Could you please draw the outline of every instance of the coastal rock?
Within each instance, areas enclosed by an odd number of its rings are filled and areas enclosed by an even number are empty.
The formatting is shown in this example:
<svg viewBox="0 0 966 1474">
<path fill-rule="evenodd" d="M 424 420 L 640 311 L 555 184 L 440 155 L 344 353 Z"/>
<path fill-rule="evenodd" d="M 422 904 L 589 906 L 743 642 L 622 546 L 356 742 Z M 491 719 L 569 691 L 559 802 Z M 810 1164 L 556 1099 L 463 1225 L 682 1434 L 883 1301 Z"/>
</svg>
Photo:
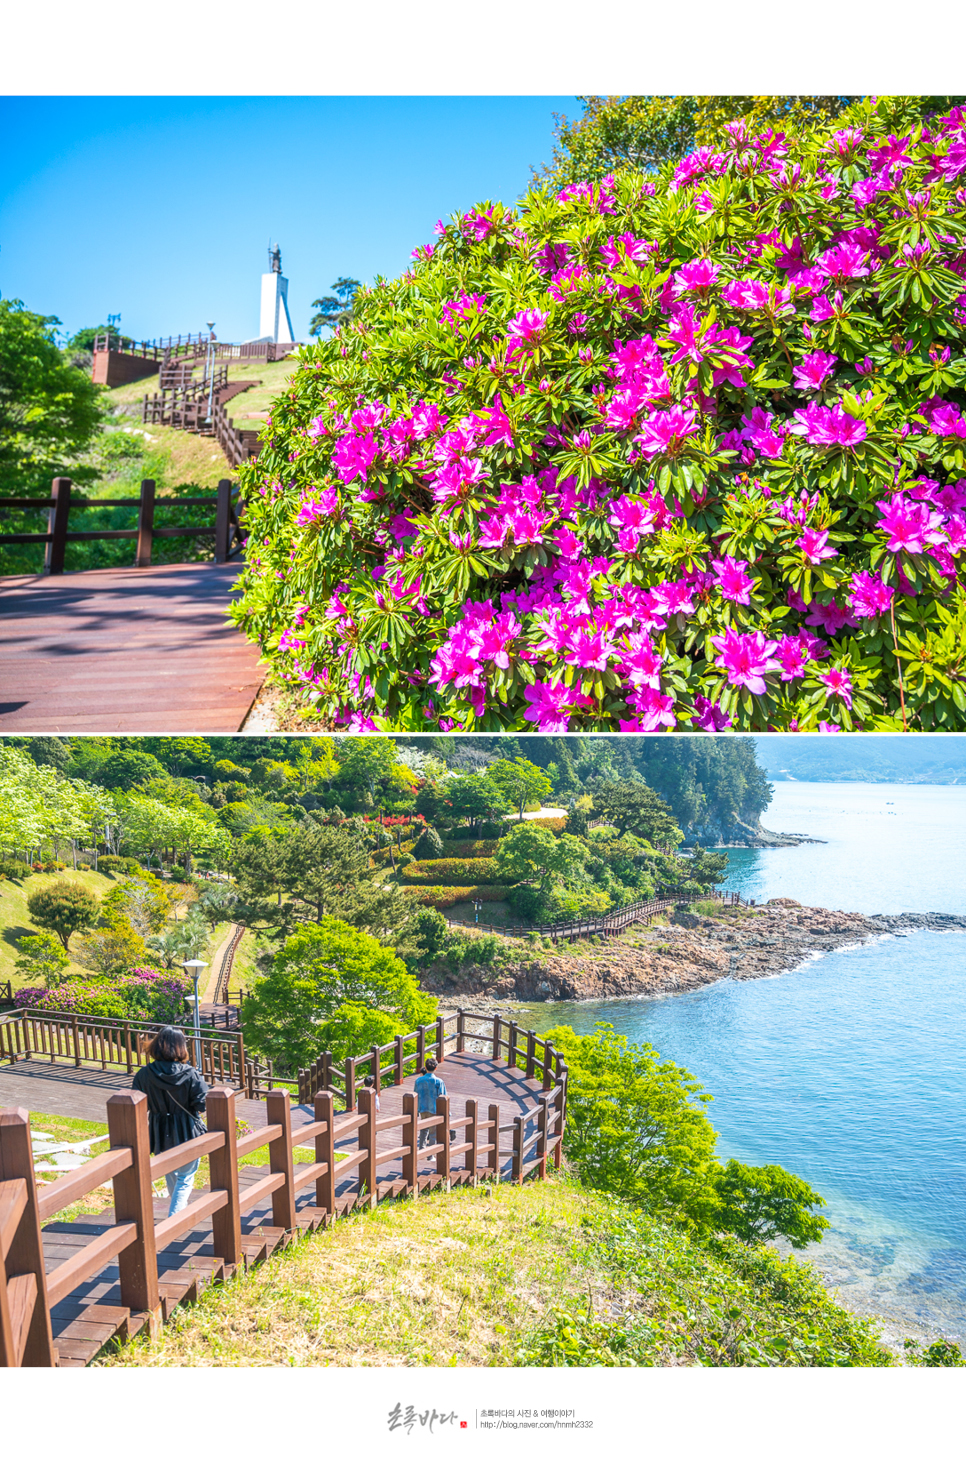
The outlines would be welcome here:
<svg viewBox="0 0 966 1474">
<path fill-rule="evenodd" d="M 966 917 L 937 913 L 904 913 L 894 916 L 871 916 L 803 906 L 787 897 L 766 906 L 729 909 L 714 919 L 687 912 L 674 912 L 669 924 L 635 927 L 615 939 L 565 944 L 536 953 L 522 946 L 508 946 L 509 957 L 491 966 L 476 964 L 454 968 L 437 962 L 421 973 L 424 987 L 450 1002 L 466 999 L 488 1004 L 507 999 L 534 1001 L 644 996 L 686 992 L 729 976 L 741 980 L 778 975 L 819 953 L 859 944 L 883 934 L 903 934 L 917 929 L 966 930 Z"/>
</svg>

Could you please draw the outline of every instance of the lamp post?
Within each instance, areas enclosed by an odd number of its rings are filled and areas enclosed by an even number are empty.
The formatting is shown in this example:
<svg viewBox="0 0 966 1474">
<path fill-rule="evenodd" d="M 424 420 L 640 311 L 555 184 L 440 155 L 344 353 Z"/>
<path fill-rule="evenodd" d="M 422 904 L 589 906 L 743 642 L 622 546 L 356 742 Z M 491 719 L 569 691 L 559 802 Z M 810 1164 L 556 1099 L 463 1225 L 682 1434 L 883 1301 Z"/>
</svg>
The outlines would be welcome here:
<svg viewBox="0 0 966 1474">
<path fill-rule="evenodd" d="M 200 1020 L 198 986 L 199 977 L 208 964 L 203 960 L 195 958 L 181 963 L 188 976 L 192 979 L 194 986 L 193 1011 L 197 1058 L 195 1062 L 196 1067 L 200 1061 Z"/>
<path fill-rule="evenodd" d="M 206 373 L 209 383 L 209 389 L 207 419 L 207 423 L 211 423 L 212 413 L 213 385 L 213 362 L 214 358 L 213 345 L 213 332 L 214 322 L 210 320 L 207 324 L 209 332 L 209 341 L 206 353 Z"/>
</svg>

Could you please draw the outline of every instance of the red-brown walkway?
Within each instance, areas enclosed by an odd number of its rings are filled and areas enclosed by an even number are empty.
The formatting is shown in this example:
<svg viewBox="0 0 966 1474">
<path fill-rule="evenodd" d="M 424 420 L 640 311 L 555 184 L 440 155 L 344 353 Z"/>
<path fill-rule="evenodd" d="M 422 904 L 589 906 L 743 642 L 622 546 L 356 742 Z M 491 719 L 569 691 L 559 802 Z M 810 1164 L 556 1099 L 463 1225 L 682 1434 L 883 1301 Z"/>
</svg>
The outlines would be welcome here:
<svg viewBox="0 0 966 1474">
<path fill-rule="evenodd" d="M 121 1304 L 117 1264 L 114 1260 L 52 1308 L 53 1333 L 61 1367 L 84 1367 L 115 1334 L 123 1338 L 139 1330 L 147 1317 L 130 1313 Z M 466 1098 L 479 1100 L 481 1125 L 489 1104 L 499 1104 L 504 1123 L 532 1110 L 541 1100 L 540 1082 L 503 1062 L 466 1052 L 448 1056 L 438 1068 L 449 1093 L 453 1120 L 462 1116 Z M 158 1267 L 165 1320 L 177 1304 L 195 1300 L 200 1292 L 225 1276 L 227 1266 L 213 1255 L 213 1240 L 209 1220 L 204 1220 L 158 1254 Z M 95 1240 L 115 1220 L 112 1209 L 98 1215 L 81 1215 L 69 1222 L 52 1222 L 41 1230 L 47 1274 Z M 272 1224 L 272 1201 L 265 1198 L 242 1216 L 243 1247 L 246 1266 L 266 1257 L 292 1237 Z M 399 1156 L 382 1162 L 377 1169 L 377 1199 L 397 1197 L 405 1188 L 402 1172 L 402 1127 L 391 1127 L 380 1138 L 380 1152 L 399 1146 Z M 316 1206 L 314 1186 L 296 1193 L 298 1229 L 305 1232 L 323 1225 L 326 1216 Z M 236 1096 L 236 1114 L 256 1130 L 268 1122 L 265 1103 Z M 384 1088 L 379 1103 L 384 1118 L 402 1112 L 402 1096 L 413 1089 L 413 1076 L 402 1085 Z M 92 1098 L 86 1118 L 103 1119 L 107 1094 L 100 1072 L 76 1070 L 75 1075 L 99 1076 L 99 1083 L 86 1086 Z M 337 1186 L 336 1213 L 340 1216 L 356 1205 L 359 1188 L 356 1175 L 347 1175 Z M 531 1122 L 523 1141 L 524 1171 L 537 1152 L 537 1135 Z M 242 1167 L 238 1177 L 243 1190 L 268 1173 L 268 1167 Z M 435 1187 L 442 1182 L 430 1159 L 418 1179 L 420 1191 Z M 312 1107 L 295 1105 L 292 1112 L 294 1128 L 315 1119 Z M 338 1139 L 339 1152 L 353 1152 L 359 1144 L 355 1134 Z M 153 1205 L 156 1223 L 166 1217 L 168 1200 L 155 1198 Z M 105 1071 L 115 1089 L 127 1089 L 130 1077 Z M 453 1170 L 450 1181 L 457 1184 L 469 1177 L 465 1171 Z M 10 1087 L 15 1077 L 5 1068 L 0 1074 Z M 482 1177 L 504 1174 L 483 1172 Z M 195 1191 L 188 1204 L 201 1195 Z"/>
<path fill-rule="evenodd" d="M 240 571 L 237 564 L 196 563 L 145 568 L 118 568 L 51 577 L 29 576 L 0 579 L 0 733 L 179 734 L 229 734 L 239 731 L 265 677 L 256 649 L 235 626 L 225 623 L 231 588 Z"/>
</svg>

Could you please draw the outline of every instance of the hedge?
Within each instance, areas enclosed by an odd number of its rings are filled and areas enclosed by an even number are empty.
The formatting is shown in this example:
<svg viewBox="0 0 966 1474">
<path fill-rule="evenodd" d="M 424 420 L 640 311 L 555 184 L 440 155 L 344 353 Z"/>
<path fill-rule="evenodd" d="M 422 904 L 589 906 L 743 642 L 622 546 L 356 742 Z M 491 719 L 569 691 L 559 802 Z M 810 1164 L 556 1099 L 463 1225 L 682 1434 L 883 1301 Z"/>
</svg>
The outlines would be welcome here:
<svg viewBox="0 0 966 1474">
<path fill-rule="evenodd" d="M 444 841 L 442 858 L 453 859 L 480 858 L 490 858 L 495 854 L 499 841 L 495 840 L 467 840 L 465 841 Z"/>
<path fill-rule="evenodd" d="M 567 819 L 566 815 L 559 817 L 543 817 L 530 819 L 525 817 L 524 821 L 514 821 L 517 822 L 524 822 L 534 824 L 547 829 L 556 834 L 562 833 L 566 829 Z"/>
<path fill-rule="evenodd" d="M 471 858 L 465 859 L 446 858 L 435 860 L 419 860 L 411 862 L 402 873 L 406 884 L 484 884 L 498 879 L 497 868 L 493 860 L 486 858 Z"/>
</svg>

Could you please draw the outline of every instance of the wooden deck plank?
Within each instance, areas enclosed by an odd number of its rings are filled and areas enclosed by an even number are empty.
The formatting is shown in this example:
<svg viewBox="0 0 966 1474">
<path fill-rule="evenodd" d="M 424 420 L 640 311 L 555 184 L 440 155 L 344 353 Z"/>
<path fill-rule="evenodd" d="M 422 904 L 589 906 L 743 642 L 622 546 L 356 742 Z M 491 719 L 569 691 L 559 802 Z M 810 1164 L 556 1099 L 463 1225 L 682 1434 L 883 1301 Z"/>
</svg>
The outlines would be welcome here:
<svg viewBox="0 0 966 1474">
<path fill-rule="evenodd" d="M 139 569 L 118 568 L 51 577 L 28 576 L 0 579 L 0 732 L 91 733 L 231 733 L 239 730 L 265 676 L 256 650 L 238 629 L 226 623 L 226 613 L 240 566 L 200 563 Z"/>
</svg>

